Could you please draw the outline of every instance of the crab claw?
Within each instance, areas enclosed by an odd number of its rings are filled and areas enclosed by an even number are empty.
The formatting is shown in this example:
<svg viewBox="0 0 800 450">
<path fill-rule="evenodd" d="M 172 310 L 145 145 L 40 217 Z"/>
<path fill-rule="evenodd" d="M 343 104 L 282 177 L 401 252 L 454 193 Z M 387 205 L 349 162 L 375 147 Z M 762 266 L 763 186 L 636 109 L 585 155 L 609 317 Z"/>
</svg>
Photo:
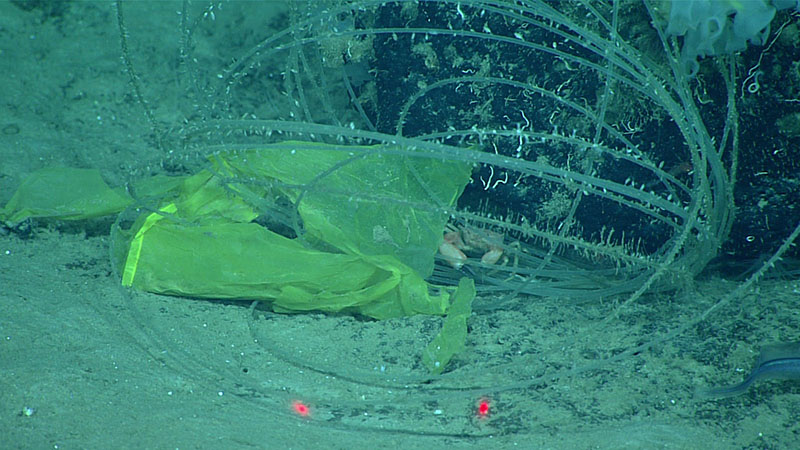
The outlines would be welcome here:
<svg viewBox="0 0 800 450">
<path fill-rule="evenodd" d="M 489 265 L 493 265 L 497 263 L 503 255 L 504 251 L 502 248 L 492 248 L 481 257 L 481 263 Z"/>
<path fill-rule="evenodd" d="M 452 243 L 446 240 L 439 245 L 439 252 L 448 264 L 455 269 L 461 269 L 468 257 Z"/>
</svg>

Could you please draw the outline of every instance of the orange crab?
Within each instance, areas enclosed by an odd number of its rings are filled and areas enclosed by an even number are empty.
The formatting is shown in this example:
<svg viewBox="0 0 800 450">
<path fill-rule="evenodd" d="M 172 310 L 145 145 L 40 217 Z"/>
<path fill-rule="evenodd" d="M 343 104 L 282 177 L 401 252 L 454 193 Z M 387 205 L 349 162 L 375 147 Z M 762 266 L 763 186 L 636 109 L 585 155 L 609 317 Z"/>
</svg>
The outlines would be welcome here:
<svg viewBox="0 0 800 450">
<path fill-rule="evenodd" d="M 504 235 L 500 233 L 483 229 L 478 230 L 470 227 L 462 227 L 458 229 L 448 224 L 448 228 L 444 234 L 443 241 L 439 247 L 439 253 L 450 266 L 460 270 L 468 259 L 467 254 L 481 255 L 481 263 L 488 265 L 494 265 L 504 258 L 504 250 L 503 245 Z"/>
</svg>

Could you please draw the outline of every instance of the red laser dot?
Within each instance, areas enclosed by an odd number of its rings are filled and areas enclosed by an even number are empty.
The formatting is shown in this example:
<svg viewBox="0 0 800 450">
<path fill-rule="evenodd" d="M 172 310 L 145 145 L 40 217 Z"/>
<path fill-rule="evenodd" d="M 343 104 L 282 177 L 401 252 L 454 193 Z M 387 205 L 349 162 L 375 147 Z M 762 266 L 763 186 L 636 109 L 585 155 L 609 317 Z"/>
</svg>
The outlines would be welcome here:
<svg viewBox="0 0 800 450">
<path fill-rule="evenodd" d="M 305 404 L 301 402 L 297 401 L 296 401 L 292 403 L 292 408 L 296 414 L 297 414 L 302 417 L 307 417 L 310 415 L 310 411 L 309 407 Z"/>
<path fill-rule="evenodd" d="M 486 400 L 481 400 L 479 404 L 477 409 L 478 415 L 484 417 L 488 415 L 490 410 L 490 406 L 488 401 Z"/>
</svg>

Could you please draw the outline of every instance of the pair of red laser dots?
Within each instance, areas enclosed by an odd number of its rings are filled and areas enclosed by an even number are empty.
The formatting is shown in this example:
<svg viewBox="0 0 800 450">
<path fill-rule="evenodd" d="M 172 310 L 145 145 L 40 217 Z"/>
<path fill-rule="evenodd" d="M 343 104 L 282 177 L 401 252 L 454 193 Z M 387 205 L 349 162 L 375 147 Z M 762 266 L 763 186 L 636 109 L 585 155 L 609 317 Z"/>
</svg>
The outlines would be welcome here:
<svg viewBox="0 0 800 450">
<path fill-rule="evenodd" d="M 300 401 L 294 401 L 291 406 L 294 413 L 303 418 L 310 417 L 311 411 L 310 407 L 306 404 Z M 482 418 L 488 416 L 490 412 L 490 404 L 488 399 L 481 399 L 478 403 L 476 408 L 476 412 L 477 416 Z"/>
</svg>

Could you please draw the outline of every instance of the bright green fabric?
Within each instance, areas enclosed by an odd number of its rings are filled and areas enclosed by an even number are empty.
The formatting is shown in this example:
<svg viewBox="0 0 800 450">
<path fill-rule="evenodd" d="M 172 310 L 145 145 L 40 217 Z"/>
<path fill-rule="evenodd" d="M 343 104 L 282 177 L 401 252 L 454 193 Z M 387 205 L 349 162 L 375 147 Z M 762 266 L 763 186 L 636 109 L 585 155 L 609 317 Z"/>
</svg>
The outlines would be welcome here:
<svg viewBox="0 0 800 450">
<path fill-rule="evenodd" d="M 441 331 L 427 347 L 423 354 L 422 363 L 432 374 L 441 374 L 454 355 L 464 350 L 467 333 L 467 320 L 471 314 L 471 304 L 476 294 L 474 280 L 467 278 L 462 278 L 454 295 L 452 305 L 444 322 Z"/>
<path fill-rule="evenodd" d="M 131 198 L 123 191 L 111 189 L 105 182 L 98 171 L 94 169 L 54 168 L 43 168 L 30 175 L 21 185 L 4 208 L 0 209 L 0 219 L 11 227 L 29 218 L 47 218 L 65 220 L 79 220 L 100 217 L 119 212 L 131 202 Z"/>
<path fill-rule="evenodd" d="M 440 373 L 452 356 L 463 348 L 466 337 L 466 322 L 475 293 L 473 280 L 463 279 L 457 289 L 432 286 L 423 280 L 432 273 L 434 258 L 447 221 L 447 209 L 453 206 L 470 178 L 470 164 L 419 157 L 389 147 L 337 146 L 299 142 L 285 142 L 250 150 L 218 153 L 209 158 L 212 166 L 190 177 L 153 177 L 131 186 L 138 199 L 159 200 L 158 211 L 146 210 L 129 230 L 117 230 L 114 246 L 121 266 L 122 284 L 155 293 L 193 297 L 267 301 L 279 312 L 323 311 L 357 313 L 380 319 L 418 314 L 448 315 L 440 333 L 426 350 L 422 362 L 434 373 Z M 49 168 L 33 173 L 0 212 L 0 219 L 11 227 L 28 218 L 78 220 L 118 213 L 134 203 L 125 191 L 110 188 L 95 169 Z M 302 222 L 303 239 L 290 239 L 252 221 L 261 214 L 268 214 L 277 197 L 297 205 L 297 232 Z"/>
<path fill-rule="evenodd" d="M 270 301 L 274 310 L 281 312 L 297 312 L 314 310 L 332 312 L 356 312 L 380 319 L 417 314 L 444 314 L 449 305 L 449 295 L 428 295 L 428 286 L 422 278 L 390 256 L 365 256 L 330 253 L 304 248 L 298 241 L 286 238 L 253 223 L 219 223 L 189 227 L 166 220 L 160 220 L 145 233 L 131 284 L 139 289 L 165 294 L 207 298 L 219 298 Z"/>
<path fill-rule="evenodd" d="M 219 173 L 241 179 L 274 180 L 287 185 L 308 185 L 298 208 L 308 233 L 348 254 L 393 255 L 426 278 L 433 272 L 433 262 L 448 216 L 442 209 L 454 205 L 469 180 L 472 168 L 468 163 L 422 158 L 412 158 L 380 152 L 378 147 L 344 147 L 350 151 L 331 150 L 338 148 L 329 145 L 290 141 L 245 152 L 215 155 L 212 159 Z M 264 195 L 267 189 L 239 184 L 234 187 L 243 197 Z M 301 190 L 275 186 L 275 190 L 295 201 Z"/>
<path fill-rule="evenodd" d="M 130 231 L 122 264 L 123 283 L 150 292 L 197 297 L 270 301 L 277 311 L 353 311 L 380 319 L 417 314 L 444 314 L 449 307 L 450 294 L 423 281 L 432 273 L 434 259 L 447 219 L 446 208 L 453 206 L 469 179 L 471 168 L 467 163 L 404 156 L 391 147 L 339 146 L 301 142 L 285 142 L 250 150 L 218 153 L 210 157 L 211 167 L 190 177 L 151 179 L 135 188 L 137 195 L 162 198 L 161 212 L 146 212 Z M 11 226 L 27 218 L 83 219 L 116 213 L 133 203 L 128 194 L 108 187 L 96 170 L 55 168 L 39 170 L 26 180 L 0 214 L 0 218 Z M 289 239 L 252 222 L 259 215 L 261 202 L 281 196 L 296 204 L 305 234 L 303 241 Z"/>
<path fill-rule="evenodd" d="M 112 189 L 106 183 L 98 170 L 57 167 L 39 169 L 26 178 L 6 205 L 0 209 L 0 220 L 8 226 L 13 227 L 25 220 L 32 218 L 63 220 L 83 220 L 106 216 L 118 213 L 134 202 L 124 189 Z M 162 197 L 179 186 L 184 178 L 178 177 L 154 176 L 137 183 L 134 187 L 138 197 Z"/>
</svg>

